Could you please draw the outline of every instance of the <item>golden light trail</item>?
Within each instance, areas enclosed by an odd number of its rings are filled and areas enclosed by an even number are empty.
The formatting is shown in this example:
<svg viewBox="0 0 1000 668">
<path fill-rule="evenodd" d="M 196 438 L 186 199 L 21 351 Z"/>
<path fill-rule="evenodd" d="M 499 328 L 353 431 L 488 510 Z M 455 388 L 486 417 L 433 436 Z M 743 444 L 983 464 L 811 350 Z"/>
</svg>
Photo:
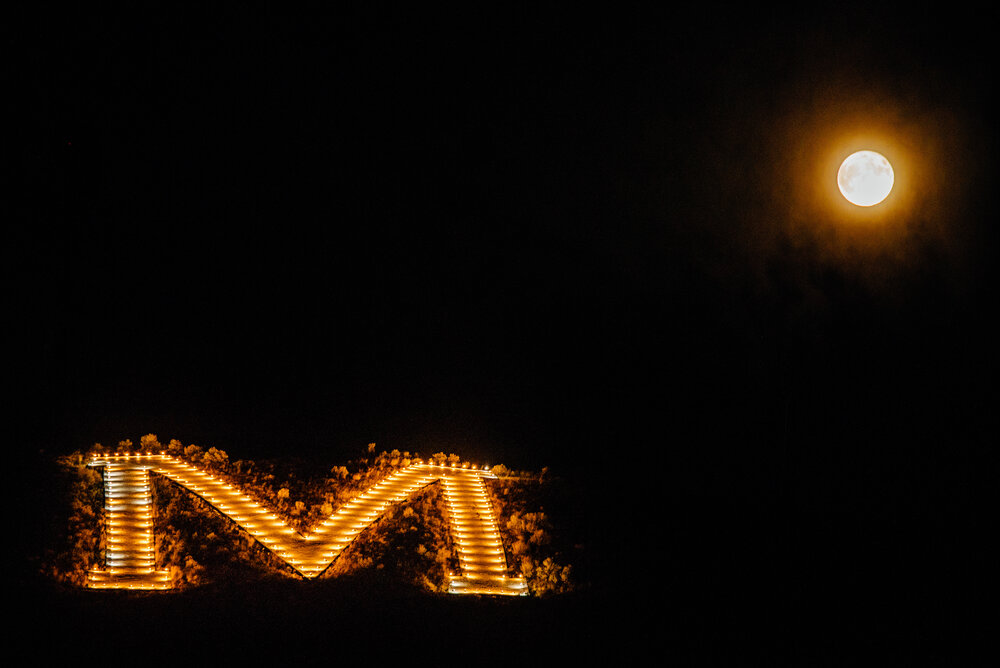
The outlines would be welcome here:
<svg viewBox="0 0 1000 668">
<path fill-rule="evenodd" d="M 505 556 L 483 479 L 496 477 L 490 471 L 417 462 L 396 471 L 344 504 L 308 534 L 301 534 L 238 489 L 192 465 L 163 453 L 97 456 L 87 465 L 104 468 L 107 526 L 106 568 L 90 570 L 86 586 L 97 588 L 170 589 L 169 572 L 155 569 L 152 528 L 152 497 L 148 472 L 160 474 L 203 499 L 307 579 L 319 576 L 356 537 L 391 506 L 439 479 L 444 486 L 451 531 L 457 550 L 462 573 L 449 575 L 448 592 L 458 594 L 528 595 L 526 579 L 508 573 Z"/>
<path fill-rule="evenodd" d="M 105 569 L 95 569 L 88 572 L 87 585 L 93 588 L 166 589 L 172 587 L 168 570 L 155 570 L 155 554 L 152 529 L 152 499 L 147 467 L 133 465 L 130 459 L 123 461 L 117 458 L 104 464 L 106 531 Z"/>
</svg>

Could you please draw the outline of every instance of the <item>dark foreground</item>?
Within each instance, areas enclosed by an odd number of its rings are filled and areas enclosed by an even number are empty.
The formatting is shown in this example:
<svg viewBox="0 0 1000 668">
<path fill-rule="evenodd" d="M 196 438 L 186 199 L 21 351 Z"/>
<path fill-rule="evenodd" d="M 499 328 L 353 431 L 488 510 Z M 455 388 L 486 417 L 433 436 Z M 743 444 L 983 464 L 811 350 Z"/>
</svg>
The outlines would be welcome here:
<svg viewBox="0 0 1000 668">
<path fill-rule="evenodd" d="M 751 532 L 761 530 L 760 518 L 732 508 L 730 515 L 744 523 L 711 524 L 725 518 L 707 507 L 700 528 L 677 522 L 665 526 L 659 564 L 647 555 L 615 555 L 590 588 L 549 599 L 462 597 L 430 594 L 384 578 L 375 570 L 357 576 L 311 582 L 288 580 L 204 587 L 183 592 L 145 594 L 67 589 L 28 577 L 12 589 L 18 610 L 5 654 L 19 664 L 56 665 L 95 658 L 107 664 L 168 665 L 307 665 L 405 661 L 407 665 L 648 665 L 653 658 L 659 665 L 858 665 L 873 660 L 932 665 L 977 658 L 986 637 L 976 619 L 974 600 L 983 603 L 982 584 L 952 566 L 960 545 L 912 552 L 919 542 L 914 537 L 907 545 L 871 538 L 871 549 L 839 546 L 816 529 L 803 528 L 796 544 L 775 535 L 770 551 L 759 552 L 766 539 L 748 547 Z M 687 551 L 671 550 L 665 534 L 673 536 Z M 865 530 L 857 525 L 839 531 Z"/>
<path fill-rule="evenodd" d="M 930 599 L 921 583 L 908 590 L 891 582 L 867 583 L 862 587 L 843 576 L 822 584 L 800 581 L 801 592 L 786 599 L 777 595 L 786 588 L 772 579 L 755 586 L 728 580 L 725 587 L 695 585 L 668 590 L 638 591 L 631 597 L 591 592 L 547 600 L 433 596 L 395 588 L 365 577 L 355 582 L 279 583 L 242 590 L 203 589 L 184 593 L 148 595 L 107 592 L 36 590 L 24 602 L 7 656 L 48 665 L 86 659 L 154 665 L 198 665 L 272 662 L 309 665 L 331 662 L 405 660 L 408 665 L 538 665 L 552 661 L 588 665 L 645 665 L 651 651 L 659 660 L 690 665 L 850 665 L 863 660 L 880 659 L 946 661 L 957 657 L 974 658 L 979 649 L 970 611 L 955 600 Z"/>
</svg>

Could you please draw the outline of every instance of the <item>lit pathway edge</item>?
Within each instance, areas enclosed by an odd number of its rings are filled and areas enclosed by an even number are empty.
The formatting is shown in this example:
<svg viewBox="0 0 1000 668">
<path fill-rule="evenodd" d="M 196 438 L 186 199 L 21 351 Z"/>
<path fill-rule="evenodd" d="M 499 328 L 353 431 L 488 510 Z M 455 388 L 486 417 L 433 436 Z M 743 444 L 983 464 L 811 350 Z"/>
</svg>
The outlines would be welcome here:
<svg viewBox="0 0 1000 668">
<path fill-rule="evenodd" d="M 168 589 L 172 586 L 167 570 L 156 570 L 153 534 L 153 504 L 149 473 L 161 474 L 201 498 L 307 579 L 318 577 L 357 536 L 389 508 L 425 486 L 440 480 L 444 487 L 450 531 L 456 543 L 461 574 L 449 576 L 448 593 L 528 595 L 525 578 L 508 574 L 504 550 L 482 478 L 495 478 L 489 471 L 418 462 L 396 471 L 349 501 L 307 534 L 301 534 L 237 488 L 203 470 L 164 453 L 93 456 L 87 466 L 104 468 L 106 533 L 105 567 L 88 572 L 88 588 Z"/>
</svg>

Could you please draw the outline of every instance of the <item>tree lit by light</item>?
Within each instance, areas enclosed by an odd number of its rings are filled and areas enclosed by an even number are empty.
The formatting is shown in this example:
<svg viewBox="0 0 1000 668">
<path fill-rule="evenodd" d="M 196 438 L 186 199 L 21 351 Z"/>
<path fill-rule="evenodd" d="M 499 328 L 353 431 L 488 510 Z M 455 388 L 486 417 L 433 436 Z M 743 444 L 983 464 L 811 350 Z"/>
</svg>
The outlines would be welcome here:
<svg viewBox="0 0 1000 668">
<path fill-rule="evenodd" d="M 166 454 L 95 455 L 87 465 L 104 468 L 106 531 L 105 568 L 88 571 L 88 588 L 167 589 L 172 587 L 168 571 L 156 569 L 152 525 L 153 508 L 149 472 L 160 474 L 209 503 L 307 580 L 321 575 L 350 543 L 392 505 L 402 501 L 420 489 L 440 480 L 444 486 L 450 530 L 456 545 L 461 573 L 449 575 L 448 593 L 525 595 L 529 592 L 524 577 L 509 575 L 505 555 L 483 479 L 497 477 L 487 470 L 452 465 L 426 464 L 419 460 L 395 472 L 345 503 L 309 533 L 300 533 L 238 489 L 195 466 Z"/>
</svg>

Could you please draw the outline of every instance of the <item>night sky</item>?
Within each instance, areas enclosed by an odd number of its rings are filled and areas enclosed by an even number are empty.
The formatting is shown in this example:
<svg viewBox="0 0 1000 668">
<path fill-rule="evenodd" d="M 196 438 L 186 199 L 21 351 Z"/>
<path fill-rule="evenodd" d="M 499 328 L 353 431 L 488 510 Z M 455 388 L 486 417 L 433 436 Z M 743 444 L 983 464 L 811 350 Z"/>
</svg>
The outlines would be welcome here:
<svg viewBox="0 0 1000 668">
<path fill-rule="evenodd" d="M 996 80 L 989 68 L 988 22 L 976 13 L 839 7 L 823 16 L 811 8 L 585 13 L 578 6 L 539 14 L 508 9 L 256 12 L 231 4 L 208 11 L 163 6 L 134 15 L 53 15 L 11 35 L 7 73 L 19 93 L 8 101 L 24 115 L 6 128 L 13 145 L 13 210 L 7 216 L 8 321 L 21 435 L 8 448 L 61 452 L 148 434 L 225 449 L 233 459 L 299 457 L 334 465 L 360 455 L 371 440 L 385 449 L 456 452 L 472 460 L 532 470 L 547 466 L 576 483 L 582 517 L 627 519 L 630 549 L 678 531 L 699 539 L 670 551 L 673 564 L 699 561 L 710 544 L 740 563 L 781 559 L 783 573 L 892 567 L 904 556 L 933 561 L 976 525 L 974 502 L 996 403 L 993 256 L 996 249 Z M 883 216 L 826 200 L 822 162 L 851 133 L 873 138 L 897 168 L 897 204 Z M 618 527 L 589 530 L 588 541 L 617 543 Z"/>
</svg>

